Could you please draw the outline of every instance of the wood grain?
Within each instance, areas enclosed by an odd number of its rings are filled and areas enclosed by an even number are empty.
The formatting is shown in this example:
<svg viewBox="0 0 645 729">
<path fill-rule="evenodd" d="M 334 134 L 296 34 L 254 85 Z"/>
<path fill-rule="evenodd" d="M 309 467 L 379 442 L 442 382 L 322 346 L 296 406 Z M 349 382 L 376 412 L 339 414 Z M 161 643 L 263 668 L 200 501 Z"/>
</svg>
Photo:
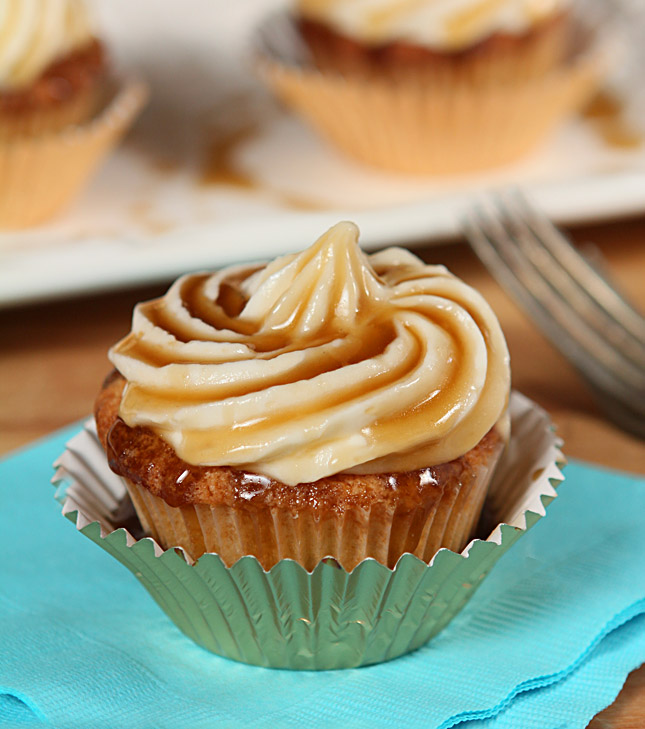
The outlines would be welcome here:
<svg viewBox="0 0 645 729">
<path fill-rule="evenodd" d="M 109 346 L 129 330 L 132 307 L 137 301 L 159 295 L 166 289 L 168 283 L 158 286 L 5 310 L 0 315 L 0 454 L 8 451 L 88 414 L 101 381 L 110 369 L 106 354 Z M 641 442 L 621 431 L 605 420 L 595 404 L 588 389 L 565 359 L 553 348 L 491 278 L 464 243 L 427 247 L 419 251 L 426 261 L 445 264 L 455 273 L 482 292 L 495 309 L 506 335 L 512 358 L 513 386 L 549 410 L 565 442 L 565 454 L 604 465 L 645 474 L 645 450 Z M 613 276 L 641 309 L 645 309 L 645 223 L 644 219 L 581 229 L 572 234 L 578 242 L 593 241 L 601 251 Z M 643 729 L 645 725 L 645 667 L 633 673 L 616 703 L 590 723 L 590 729 Z"/>
<path fill-rule="evenodd" d="M 645 725 L 645 665 L 629 676 L 618 698 L 612 705 L 596 716 L 588 726 L 588 729 L 643 729 Z"/>
</svg>

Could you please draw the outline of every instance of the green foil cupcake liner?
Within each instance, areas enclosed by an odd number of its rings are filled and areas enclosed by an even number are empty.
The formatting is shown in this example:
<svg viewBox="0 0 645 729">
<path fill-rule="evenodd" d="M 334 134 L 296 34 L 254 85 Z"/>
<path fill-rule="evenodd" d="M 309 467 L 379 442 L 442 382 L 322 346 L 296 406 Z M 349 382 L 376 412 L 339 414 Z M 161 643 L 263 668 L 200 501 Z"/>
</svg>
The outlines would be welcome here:
<svg viewBox="0 0 645 729">
<path fill-rule="evenodd" d="M 196 643 L 217 654 L 243 662 L 270 667 L 296 669 L 332 669 L 354 667 L 390 660 L 419 647 L 443 629 L 466 603 L 496 562 L 545 512 L 545 508 L 556 496 L 555 486 L 564 479 L 560 469 L 564 461 L 547 414 L 519 393 L 511 397 L 511 440 L 497 468 L 484 509 L 480 532 L 487 533 L 485 523 L 495 525 L 487 539 L 475 539 L 459 554 L 442 548 L 428 565 L 410 553 L 403 555 L 392 570 L 369 558 L 347 573 L 332 557 L 322 560 L 311 573 L 292 560 L 284 559 L 266 572 L 253 556 L 243 557 L 229 569 L 216 554 L 206 554 L 193 564 L 181 548 L 163 550 L 154 540 L 143 535 L 122 480 L 111 472 L 91 421 L 68 443 L 64 454 L 56 461 L 53 482 L 65 516 L 76 524 L 76 528 L 131 570 L 173 622 Z"/>
</svg>

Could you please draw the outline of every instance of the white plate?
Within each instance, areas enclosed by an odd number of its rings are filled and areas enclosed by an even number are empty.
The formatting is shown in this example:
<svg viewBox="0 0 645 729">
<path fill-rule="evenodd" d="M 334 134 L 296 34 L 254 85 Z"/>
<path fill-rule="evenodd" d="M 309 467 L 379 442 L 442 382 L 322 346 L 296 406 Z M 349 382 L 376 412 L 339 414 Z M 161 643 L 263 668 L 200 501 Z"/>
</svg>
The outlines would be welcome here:
<svg viewBox="0 0 645 729">
<path fill-rule="evenodd" d="M 461 213 L 479 191 L 512 184 L 520 184 L 553 219 L 567 224 L 645 212 L 645 147 L 623 150 L 607 146 L 590 122 L 574 120 L 522 163 L 485 174 L 450 178 L 419 178 L 394 175 L 360 166 L 342 157 L 276 104 L 255 77 L 249 53 L 248 37 L 260 18 L 281 4 L 281 0 L 187 0 L 181 4 L 168 0 L 113 0 L 106 4 L 95 0 L 97 20 L 118 66 L 142 73 L 152 86 L 152 101 L 131 137 L 109 159 L 80 199 L 57 220 L 29 231 L 0 234 L 0 306 L 168 279 L 188 270 L 269 257 L 307 246 L 327 227 L 345 217 L 359 222 L 364 247 L 424 243 L 457 236 Z M 644 67 L 642 53 L 645 30 L 641 10 L 628 26 L 634 35 L 615 82 L 629 101 L 622 114 L 629 125 L 643 118 L 643 84 L 630 75 L 630 69 Z M 215 180 L 208 161 L 214 140 L 220 140 L 220 166 Z"/>
</svg>

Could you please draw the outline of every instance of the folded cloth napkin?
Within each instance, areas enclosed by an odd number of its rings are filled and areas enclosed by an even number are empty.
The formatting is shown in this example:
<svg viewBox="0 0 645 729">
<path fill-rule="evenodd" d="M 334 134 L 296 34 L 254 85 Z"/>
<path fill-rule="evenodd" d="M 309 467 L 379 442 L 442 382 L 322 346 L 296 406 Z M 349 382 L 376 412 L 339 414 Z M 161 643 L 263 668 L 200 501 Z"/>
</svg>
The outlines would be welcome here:
<svg viewBox="0 0 645 729">
<path fill-rule="evenodd" d="M 628 673 L 645 660 L 645 558 L 645 480 L 574 463 L 566 467 L 566 479 L 545 518 L 502 559 L 461 614 L 426 647 L 394 661 L 366 668 L 324 672 L 290 672 L 246 666 L 211 654 L 189 641 L 166 617 L 129 572 L 75 529 L 61 514 L 49 482 L 52 462 L 74 430 L 67 429 L 0 463 L 0 726 L 133 729 L 236 727 L 439 727 L 463 726 L 469 729 L 583 729 L 594 714 L 613 701 Z"/>
</svg>

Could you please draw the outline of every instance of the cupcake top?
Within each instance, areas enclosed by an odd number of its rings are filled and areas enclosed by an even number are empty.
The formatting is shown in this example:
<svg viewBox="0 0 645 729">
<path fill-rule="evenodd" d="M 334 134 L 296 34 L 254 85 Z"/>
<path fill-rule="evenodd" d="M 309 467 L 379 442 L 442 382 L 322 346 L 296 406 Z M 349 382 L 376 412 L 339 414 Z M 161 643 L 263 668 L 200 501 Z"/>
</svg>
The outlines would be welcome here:
<svg viewBox="0 0 645 729">
<path fill-rule="evenodd" d="M 86 7 L 81 0 L 1 0 L 0 5 L 0 89 L 13 91 L 30 85 L 54 62 L 90 43 L 93 37 Z"/>
<path fill-rule="evenodd" d="M 526 33 L 535 25 L 557 14 L 570 4 L 570 0 L 296 0 L 296 8 L 300 17 L 323 23 L 337 31 L 369 45 L 379 45 L 400 40 L 445 51 L 457 51 L 471 46 L 496 33 L 519 35 Z"/>
<path fill-rule="evenodd" d="M 172 446 L 180 458 L 193 465 L 228 466 L 266 475 L 290 485 L 314 481 L 340 472 L 379 473 L 409 471 L 447 462 L 468 452 L 505 414 L 509 390 L 509 361 L 505 340 L 493 312 L 480 295 L 440 266 L 426 265 L 410 252 L 394 247 L 369 256 L 358 247 L 358 230 L 353 223 L 338 223 L 303 253 L 284 256 L 266 265 L 239 266 L 180 278 L 164 297 L 136 306 L 131 333 L 110 350 L 110 360 L 127 381 L 118 413 L 128 426 L 147 426 Z"/>
</svg>

